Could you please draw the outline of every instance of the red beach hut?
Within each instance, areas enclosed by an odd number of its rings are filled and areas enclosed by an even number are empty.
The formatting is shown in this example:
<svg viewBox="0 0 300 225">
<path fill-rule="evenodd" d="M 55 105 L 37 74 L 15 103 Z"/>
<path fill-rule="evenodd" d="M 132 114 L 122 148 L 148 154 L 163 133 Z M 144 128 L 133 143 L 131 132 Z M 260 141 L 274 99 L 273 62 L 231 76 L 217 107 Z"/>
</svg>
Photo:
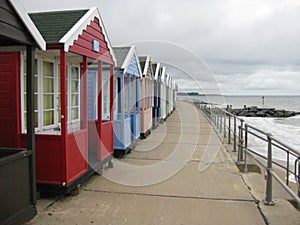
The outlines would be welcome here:
<svg viewBox="0 0 300 225">
<path fill-rule="evenodd" d="M 87 77 L 89 64 L 97 65 L 99 78 L 101 77 L 103 65 L 110 68 L 110 89 L 113 90 L 113 68 L 115 63 L 114 56 L 99 13 L 98 9 L 94 7 L 88 10 L 76 10 L 34 13 L 29 16 L 47 43 L 47 52 L 36 51 L 34 74 L 35 83 L 34 90 L 34 117 L 36 152 L 36 176 L 38 188 L 41 192 L 53 192 L 66 193 L 72 190 L 92 173 L 88 166 L 89 154 L 89 140 L 88 111 L 88 86 Z M 18 85 L 15 115 L 15 125 L 19 131 L 14 135 L 15 141 L 19 147 L 26 147 L 27 127 L 25 118 L 27 113 L 26 102 L 26 92 L 24 88 L 26 77 L 25 63 L 27 59 L 23 52 L 18 51 L 13 53 L 15 61 L 10 62 L 19 68 L 16 78 Z M 97 123 L 95 131 L 100 144 L 96 146 L 97 160 L 100 164 L 107 157 L 111 160 L 113 152 L 113 113 L 111 113 L 110 119 L 104 122 L 100 116 L 96 119 Z M 110 98 L 110 111 L 113 112 L 113 94 Z M 102 94 L 100 90 L 98 103 L 102 103 Z M 102 104 L 97 104 L 98 110 L 102 112 Z"/>
<path fill-rule="evenodd" d="M 33 107 L 33 82 L 34 54 L 36 47 L 42 50 L 46 50 L 46 44 L 44 40 L 21 5 L 15 0 L 1 0 L 0 3 L 0 110 L 0 197 L 1 201 L 0 212 L 0 224 L 22 224 L 36 215 L 36 194 L 35 161 L 34 128 L 31 124 L 34 114 Z M 26 103 L 27 113 L 25 118 L 28 122 L 27 148 L 20 148 L 15 141 L 18 134 L 18 128 L 16 122 L 16 107 L 15 102 L 19 99 L 18 92 L 17 75 L 20 68 L 16 66 L 13 62 L 18 59 L 12 51 L 20 51 L 21 49 L 25 50 L 28 58 L 26 66 L 27 79 L 24 88 L 27 93 L 27 99 Z"/>
</svg>

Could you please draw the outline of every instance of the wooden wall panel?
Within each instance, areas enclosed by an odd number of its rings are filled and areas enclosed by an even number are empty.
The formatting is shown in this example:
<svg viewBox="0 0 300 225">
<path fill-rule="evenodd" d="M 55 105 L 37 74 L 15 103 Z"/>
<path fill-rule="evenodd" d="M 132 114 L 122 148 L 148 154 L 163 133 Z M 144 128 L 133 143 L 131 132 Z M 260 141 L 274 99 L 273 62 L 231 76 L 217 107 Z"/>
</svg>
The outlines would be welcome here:
<svg viewBox="0 0 300 225">
<path fill-rule="evenodd" d="M 97 59 L 100 61 L 110 64 L 114 64 L 112 56 L 110 52 L 110 50 L 102 32 L 102 28 L 100 27 L 99 22 L 97 18 L 96 17 L 92 23 L 87 27 L 70 48 L 69 50 L 72 52 L 79 54 L 84 55 L 90 58 Z M 100 51 L 98 52 L 93 51 L 93 41 L 96 40 L 100 43 Z"/>
<path fill-rule="evenodd" d="M 12 148 L 17 147 L 17 112 L 17 93 L 19 93 L 17 90 L 17 77 L 20 73 L 20 54 L 16 52 L 7 53 L 1 52 L 0 55 L 0 147 L 8 147 Z"/>
</svg>

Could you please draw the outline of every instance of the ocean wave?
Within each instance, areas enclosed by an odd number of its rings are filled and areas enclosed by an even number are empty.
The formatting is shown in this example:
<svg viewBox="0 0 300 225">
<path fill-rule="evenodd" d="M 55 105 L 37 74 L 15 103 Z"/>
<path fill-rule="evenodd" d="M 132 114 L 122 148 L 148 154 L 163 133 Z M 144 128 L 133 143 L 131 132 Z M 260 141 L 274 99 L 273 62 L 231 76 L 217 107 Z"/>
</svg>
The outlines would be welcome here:
<svg viewBox="0 0 300 225">
<path fill-rule="evenodd" d="M 272 134 L 274 138 L 284 143 L 300 152 L 299 145 L 300 147 L 300 128 L 299 124 L 300 120 L 300 116 L 296 116 L 298 117 L 280 119 L 274 118 L 254 118 L 244 117 L 245 122 L 252 126 L 253 126 L 267 133 Z M 266 156 L 267 152 L 267 144 L 263 141 L 256 137 L 250 136 L 249 138 L 249 142 L 252 148 L 258 152 Z M 278 160 L 286 161 L 287 155 L 284 151 L 274 148 L 273 157 Z"/>
</svg>

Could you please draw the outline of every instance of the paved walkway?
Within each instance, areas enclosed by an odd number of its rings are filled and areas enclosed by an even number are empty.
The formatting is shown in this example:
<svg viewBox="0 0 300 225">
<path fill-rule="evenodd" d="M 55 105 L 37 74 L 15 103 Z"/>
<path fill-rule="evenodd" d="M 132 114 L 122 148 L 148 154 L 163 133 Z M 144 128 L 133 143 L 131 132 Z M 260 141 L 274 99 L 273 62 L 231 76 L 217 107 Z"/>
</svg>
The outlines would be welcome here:
<svg viewBox="0 0 300 225">
<path fill-rule="evenodd" d="M 220 224 L 225 225 L 240 224 L 259 225 L 265 223 L 256 203 L 238 170 L 230 156 L 222 146 L 222 144 L 201 112 L 192 105 L 184 102 L 178 102 L 177 110 L 146 139 L 138 142 L 136 149 L 122 159 L 114 159 L 114 169 L 105 169 L 103 176 L 95 175 L 87 183 L 83 185 L 80 194 L 76 196 L 69 196 L 55 201 L 51 199 L 38 199 L 38 215 L 29 224 L 104 224 L 119 225 L 123 224 L 134 225 L 148 224 L 153 225 L 167 225 Z"/>
</svg>

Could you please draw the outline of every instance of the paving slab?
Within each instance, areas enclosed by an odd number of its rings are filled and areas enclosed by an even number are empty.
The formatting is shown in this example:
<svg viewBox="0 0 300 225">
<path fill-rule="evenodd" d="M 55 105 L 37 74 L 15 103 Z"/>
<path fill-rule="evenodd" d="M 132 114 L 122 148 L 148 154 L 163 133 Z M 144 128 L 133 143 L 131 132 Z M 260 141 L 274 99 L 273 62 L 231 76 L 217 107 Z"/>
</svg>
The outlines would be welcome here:
<svg viewBox="0 0 300 225">
<path fill-rule="evenodd" d="M 264 224 L 262 218 L 257 213 L 257 209 L 252 203 L 244 202 L 233 202 L 227 201 L 218 203 L 218 201 L 204 200 L 189 198 L 181 198 L 165 196 L 138 195 L 134 194 L 86 191 L 80 193 L 81 197 L 70 197 L 57 202 L 55 206 L 48 208 L 47 213 L 41 214 L 29 224 L 46 224 L 50 225 L 63 224 L 94 224 L 117 225 L 121 224 L 136 225 L 164 225 L 168 224 L 173 225 L 183 225 L 200 224 L 205 225 L 220 224 L 224 225 L 241 224 Z"/>
<path fill-rule="evenodd" d="M 82 186 L 80 194 L 76 196 L 67 196 L 60 199 L 38 199 L 39 214 L 27 224 L 128 224 L 132 225 L 149 224 L 173 225 L 214 224 L 266 224 L 257 205 L 256 199 L 254 199 L 230 155 L 222 145 L 221 141 L 210 126 L 204 115 L 192 105 L 184 102 L 178 102 L 177 109 L 167 120 L 164 125 L 160 124 L 147 139 L 139 141 L 135 150 L 123 158 L 114 160 L 114 169 L 105 168 L 103 176 L 95 175 Z"/>
</svg>

